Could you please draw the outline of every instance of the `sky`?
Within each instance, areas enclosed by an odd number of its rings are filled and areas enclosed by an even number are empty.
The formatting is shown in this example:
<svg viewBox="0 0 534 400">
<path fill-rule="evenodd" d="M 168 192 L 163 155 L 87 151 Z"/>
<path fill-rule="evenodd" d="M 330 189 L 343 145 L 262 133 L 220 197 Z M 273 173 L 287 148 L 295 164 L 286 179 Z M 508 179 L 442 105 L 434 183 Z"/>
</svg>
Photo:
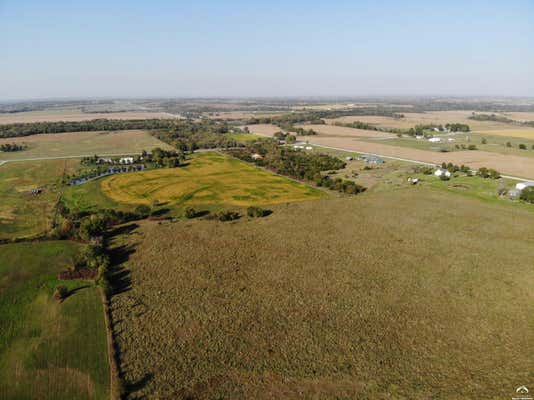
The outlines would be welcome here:
<svg viewBox="0 0 534 400">
<path fill-rule="evenodd" d="M 285 0 L 153 1 L 0 0 L 0 100 L 100 97 L 233 97 L 439 95 L 450 96 L 534 96 L 534 0 L 434 1 Z"/>
</svg>

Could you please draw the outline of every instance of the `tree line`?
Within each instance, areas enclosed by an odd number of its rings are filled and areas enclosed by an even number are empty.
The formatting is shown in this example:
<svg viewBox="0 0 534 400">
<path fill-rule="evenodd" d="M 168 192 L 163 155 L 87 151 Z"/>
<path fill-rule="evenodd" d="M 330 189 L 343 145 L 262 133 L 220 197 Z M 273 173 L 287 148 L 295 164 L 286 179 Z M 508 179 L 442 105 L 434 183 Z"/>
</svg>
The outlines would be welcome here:
<svg viewBox="0 0 534 400">
<path fill-rule="evenodd" d="M 318 187 L 324 187 L 341 192 L 351 194 L 358 194 L 366 189 L 352 181 L 339 178 L 332 179 L 328 176 L 324 176 L 322 172 L 329 171 L 333 171 L 345 168 L 346 163 L 338 158 L 326 154 L 316 153 L 310 153 L 294 150 L 290 148 L 278 146 L 273 140 L 253 143 L 241 149 L 230 150 L 229 153 L 233 156 L 240 159 L 269 169 L 278 174 L 287 176 L 295 179 L 307 181 L 315 183 Z M 262 158 L 253 158 L 254 154 L 260 154 Z"/>
<path fill-rule="evenodd" d="M 3 152 L 13 152 L 22 151 L 26 149 L 28 145 L 13 143 L 6 143 L 0 145 L 0 151 Z"/>
</svg>

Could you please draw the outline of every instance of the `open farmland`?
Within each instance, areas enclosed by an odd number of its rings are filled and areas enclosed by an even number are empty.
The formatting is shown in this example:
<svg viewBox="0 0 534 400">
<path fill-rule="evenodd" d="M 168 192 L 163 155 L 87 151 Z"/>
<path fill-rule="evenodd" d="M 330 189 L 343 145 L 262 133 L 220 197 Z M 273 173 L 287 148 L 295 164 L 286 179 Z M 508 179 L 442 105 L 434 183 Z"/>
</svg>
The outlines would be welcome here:
<svg viewBox="0 0 534 400">
<path fill-rule="evenodd" d="M 179 117 L 170 113 L 160 112 L 143 112 L 139 111 L 133 112 L 117 112 L 95 113 L 85 113 L 79 110 L 73 109 L 66 109 L 64 110 L 55 110 L 33 111 L 14 113 L 0 114 L 0 124 L 20 123 L 41 122 L 74 121 L 81 121 L 97 119 L 147 119 L 158 118 L 165 119 Z"/>
<path fill-rule="evenodd" d="M 85 282 L 75 281 L 63 282 L 72 293 L 61 303 L 52 298 L 53 290 L 59 283 L 56 277 L 59 271 L 70 265 L 80 245 L 66 241 L 0 245 L 0 398 L 5 400 L 28 399 L 41 399 L 46 400 L 63 399 L 98 400 L 109 399 L 109 386 L 110 374 L 108 364 L 107 343 L 103 309 L 97 288 Z"/>
<path fill-rule="evenodd" d="M 235 206 L 264 205 L 297 201 L 313 200 L 325 196 L 324 192 L 301 183 L 271 173 L 233 158 L 212 152 L 196 153 L 183 167 L 168 169 L 160 169 L 116 175 L 75 187 L 67 189 L 65 194 L 66 202 L 82 209 L 88 209 L 95 205 L 104 208 L 132 206 L 143 204 L 161 203 L 176 209 L 180 209 L 186 206 L 204 207 L 208 209 L 218 208 L 222 206 Z"/>
<path fill-rule="evenodd" d="M 425 187 L 414 187 L 399 191 L 273 207 L 274 213 L 266 219 L 225 224 L 212 221 L 192 221 L 163 224 L 147 223 L 114 243 L 117 250 L 132 247 L 130 259 L 124 266 L 131 276 L 131 290 L 112 297 L 112 309 L 124 378 L 135 385 L 128 398 L 160 397 L 171 398 L 337 399 L 342 398 L 436 398 L 473 399 L 483 390 L 493 398 L 504 398 L 520 384 L 532 386 L 534 335 L 534 271 L 532 267 L 533 215 L 525 210 L 484 202 Z"/>
<path fill-rule="evenodd" d="M 326 119 L 327 123 L 332 124 L 336 122 L 343 122 L 348 123 L 356 121 L 366 122 L 384 128 L 391 128 L 408 129 L 420 124 L 434 124 L 461 123 L 468 124 L 473 131 L 505 136 L 530 138 L 534 139 L 534 128 L 528 127 L 521 127 L 512 124 L 494 121 L 480 121 L 468 119 L 472 115 L 472 111 L 434 111 L 423 113 L 403 113 L 405 118 L 396 118 L 381 116 L 347 116 L 331 119 Z M 522 113 L 514 113 L 514 117 L 518 118 Z M 529 119 L 529 113 L 525 113 L 524 119 Z"/>
<path fill-rule="evenodd" d="M 311 129 L 317 132 L 322 136 L 351 137 L 381 138 L 393 138 L 397 136 L 391 133 L 376 131 L 359 129 L 347 127 L 328 125 L 322 125 L 305 124 L 301 125 L 297 125 L 307 130 Z"/>
<path fill-rule="evenodd" d="M 421 150 L 412 148 L 389 145 L 387 140 L 378 142 L 365 142 L 356 138 L 309 136 L 303 136 L 300 140 L 307 140 L 313 144 L 341 148 L 350 151 L 371 153 L 391 157 L 395 157 L 429 163 L 440 164 L 443 162 L 452 162 L 459 165 L 467 165 L 475 169 L 483 167 L 493 168 L 504 174 L 529 179 L 534 179 L 534 159 L 530 157 L 524 157 L 513 155 L 506 155 L 482 151 L 463 151 L 443 153 Z"/>
<path fill-rule="evenodd" d="M 273 124 L 253 124 L 255 125 L 250 125 L 246 126 L 249 130 L 250 132 L 258 135 L 272 137 L 276 132 L 283 131 L 281 128 Z"/>
<path fill-rule="evenodd" d="M 29 162 L 13 162 L 0 166 L 0 239 L 32 236 L 42 234 L 50 228 L 53 216 L 53 209 L 59 197 L 58 185 L 64 172 L 68 173 L 73 171 L 79 164 L 79 160 L 45 160 Z M 31 194 L 30 190 L 39 188 L 43 189 L 40 194 Z"/>
<path fill-rule="evenodd" d="M 145 131 L 134 130 L 126 131 L 86 132 L 74 132 L 51 134 L 40 134 L 23 137 L 0 139 L 0 144 L 9 143 L 25 144 L 29 147 L 25 151 L 9 152 L 0 152 L 0 160 L 12 160 L 34 158 L 80 156 L 79 155 L 140 153 L 143 149 L 149 151 L 156 147 L 167 149 L 171 147 L 157 139 Z"/>
</svg>

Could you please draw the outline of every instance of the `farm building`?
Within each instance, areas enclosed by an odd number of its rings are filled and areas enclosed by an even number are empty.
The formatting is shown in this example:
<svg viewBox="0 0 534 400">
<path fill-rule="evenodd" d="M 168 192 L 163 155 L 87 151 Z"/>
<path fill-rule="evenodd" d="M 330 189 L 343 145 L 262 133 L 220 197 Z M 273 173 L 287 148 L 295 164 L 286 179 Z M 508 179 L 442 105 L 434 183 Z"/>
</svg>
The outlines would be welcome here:
<svg viewBox="0 0 534 400">
<path fill-rule="evenodd" d="M 134 158 L 132 157 L 121 157 L 119 161 L 120 164 L 133 164 L 134 160 Z"/>
<path fill-rule="evenodd" d="M 436 143 L 441 142 L 441 138 L 440 138 L 432 137 L 434 138 L 429 138 L 428 141 L 434 143 Z"/>
<path fill-rule="evenodd" d="M 517 183 L 515 187 L 517 190 L 521 191 L 528 187 L 534 187 L 534 182 L 519 182 L 521 183 Z"/>
<path fill-rule="evenodd" d="M 364 156 L 363 159 L 367 162 L 365 163 L 374 164 L 383 164 L 386 162 L 381 158 L 380 157 L 373 155 L 369 155 L 371 156 Z"/>
<path fill-rule="evenodd" d="M 313 147 L 311 146 L 306 146 L 305 149 L 308 150 L 313 150 Z"/>
<path fill-rule="evenodd" d="M 512 189 L 508 191 L 508 195 L 511 197 L 516 197 L 520 196 L 521 192 L 520 190 L 516 189 Z"/>
<path fill-rule="evenodd" d="M 353 157 L 349 156 L 344 159 L 347 161 L 352 161 L 353 159 Z"/>
<path fill-rule="evenodd" d="M 263 156 L 261 154 L 255 153 L 253 154 L 252 154 L 251 158 L 254 160 L 258 160 L 263 159 Z"/>
<path fill-rule="evenodd" d="M 434 173 L 435 176 L 440 177 L 442 176 L 451 177 L 451 175 L 450 171 L 443 169 L 439 168 L 441 169 L 436 170 Z"/>
</svg>

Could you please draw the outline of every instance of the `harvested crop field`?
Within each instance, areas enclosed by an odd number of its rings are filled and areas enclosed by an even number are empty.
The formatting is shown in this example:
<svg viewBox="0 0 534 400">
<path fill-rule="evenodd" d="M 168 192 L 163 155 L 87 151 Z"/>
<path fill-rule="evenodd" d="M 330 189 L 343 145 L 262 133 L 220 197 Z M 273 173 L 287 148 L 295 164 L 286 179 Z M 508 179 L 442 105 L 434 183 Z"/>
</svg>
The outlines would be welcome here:
<svg viewBox="0 0 534 400">
<path fill-rule="evenodd" d="M 47 121 L 51 122 L 64 121 L 81 121 L 97 119 L 148 119 L 157 118 L 161 119 L 178 118 L 176 115 L 163 112 L 120 112 L 98 113 L 85 113 L 78 110 L 50 110 L 46 111 L 34 111 L 15 113 L 0 114 L 0 124 L 20 123 L 41 122 Z"/>
<path fill-rule="evenodd" d="M 250 132 L 258 135 L 272 137 L 276 132 L 283 131 L 281 128 L 275 125 L 271 124 L 253 124 L 255 125 L 251 125 L 245 126 L 248 128 Z"/>
<path fill-rule="evenodd" d="M 311 129 L 317 132 L 322 136 L 350 137 L 380 138 L 393 138 L 397 136 L 390 133 L 377 131 L 358 129 L 347 127 L 328 125 L 320 125 L 305 124 L 301 125 L 297 125 L 307 130 Z"/>
<path fill-rule="evenodd" d="M 482 135 L 493 135 L 507 137 L 513 137 L 517 138 L 530 139 L 530 140 L 534 139 L 534 128 L 518 128 L 513 125 L 510 126 L 506 129 L 479 130 L 476 132 Z"/>
<path fill-rule="evenodd" d="M 217 205 L 240 206 L 263 205 L 316 199 L 325 196 L 323 192 L 303 184 L 258 168 L 236 159 L 216 153 L 197 153 L 188 161 L 186 166 L 177 168 L 152 170 L 134 173 L 122 174 L 106 178 L 101 181 L 101 189 L 103 193 L 117 203 L 140 204 L 150 204 L 155 201 L 177 206 L 190 205 Z"/>
<path fill-rule="evenodd" d="M 137 130 L 127 130 L 123 131 L 89 132 L 74 132 L 51 134 L 40 134 L 22 137 L 0 139 L 0 144 L 9 143 L 25 144 L 29 147 L 25 151 L 9 152 L 0 152 L 0 160 L 10 160 L 45 157 L 56 157 L 90 155 L 139 153 L 143 150 L 149 151 L 156 147 L 171 149 L 169 145 L 157 139 L 145 131 Z"/>
<path fill-rule="evenodd" d="M 111 302 L 122 372 L 131 390 L 128 399 L 149 398 L 198 399 L 233 398 L 268 399 L 341 399 L 409 398 L 474 399 L 483 391 L 493 398 L 508 398 L 518 385 L 532 386 L 534 335 L 534 271 L 532 267 L 534 227 L 532 213 L 426 188 L 414 187 L 408 190 L 272 207 L 274 214 L 261 220 L 242 220 L 232 224 L 209 221 L 188 221 L 160 224 L 148 222 L 112 243 L 118 254 L 127 251 L 130 255 L 122 273 L 130 272 L 131 289 L 114 296 Z"/>
<path fill-rule="evenodd" d="M 313 144 L 329 146 L 357 152 L 363 152 L 429 163 L 440 164 L 443 162 L 452 162 L 459 165 L 463 164 L 475 169 L 483 167 L 491 168 L 495 169 L 503 174 L 520 177 L 528 179 L 534 179 L 534 159 L 530 157 L 524 157 L 513 155 L 506 155 L 482 151 L 462 151 L 443 153 L 421 150 L 405 147 L 388 145 L 386 140 L 379 142 L 366 142 L 355 139 L 340 137 L 305 136 L 300 139 L 307 140 Z"/>
<path fill-rule="evenodd" d="M 523 128 L 506 123 L 493 121 L 479 121 L 468 119 L 472 115 L 472 111 L 435 111 L 423 113 L 403 113 L 404 118 L 396 118 L 381 116 L 348 116 L 331 119 L 326 119 L 327 123 L 332 124 L 337 121 L 342 122 L 349 122 L 360 121 L 369 123 L 379 127 L 407 129 L 422 124 L 433 124 L 464 123 L 469 125 L 473 131 L 506 131 L 508 130 L 520 132 L 520 131 L 533 132 L 532 128 L 525 127 Z M 513 113 L 517 115 L 523 113 Z M 525 113 L 527 118 L 529 113 Z"/>
</svg>

